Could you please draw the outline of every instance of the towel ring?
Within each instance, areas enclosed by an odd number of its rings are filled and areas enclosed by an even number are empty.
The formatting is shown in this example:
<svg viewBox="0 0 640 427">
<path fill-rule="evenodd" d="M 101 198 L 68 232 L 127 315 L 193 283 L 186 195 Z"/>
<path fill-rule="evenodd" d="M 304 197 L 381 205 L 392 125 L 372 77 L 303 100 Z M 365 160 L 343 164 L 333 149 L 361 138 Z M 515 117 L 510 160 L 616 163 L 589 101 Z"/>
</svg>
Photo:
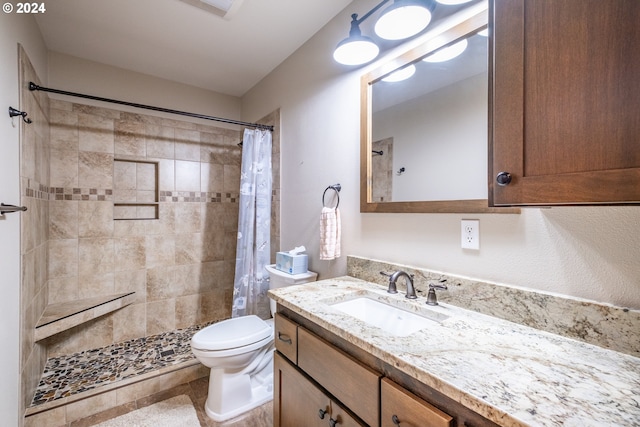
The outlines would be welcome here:
<svg viewBox="0 0 640 427">
<path fill-rule="evenodd" d="M 333 209 L 337 209 L 340 201 L 339 194 L 341 190 L 341 186 L 338 182 L 338 184 L 331 185 L 326 188 L 323 193 L 322 199 L 322 203 L 323 207 L 327 207 L 329 206 L 325 206 L 325 198 L 326 192 L 330 189 L 334 190 L 337 198 L 337 202 L 335 208 Z"/>
</svg>

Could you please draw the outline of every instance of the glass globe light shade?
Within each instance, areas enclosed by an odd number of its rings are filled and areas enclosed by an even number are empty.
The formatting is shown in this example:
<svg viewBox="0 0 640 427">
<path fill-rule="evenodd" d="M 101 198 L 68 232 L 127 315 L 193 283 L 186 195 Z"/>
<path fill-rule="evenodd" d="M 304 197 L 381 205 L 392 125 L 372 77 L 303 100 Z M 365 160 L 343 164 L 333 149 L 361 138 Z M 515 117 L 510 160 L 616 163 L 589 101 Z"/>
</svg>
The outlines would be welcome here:
<svg viewBox="0 0 640 427">
<path fill-rule="evenodd" d="M 370 38 L 362 36 L 352 36 L 339 43 L 334 51 L 333 56 L 334 60 L 345 65 L 360 65 L 368 62 L 374 59 L 379 54 L 379 48 Z"/>
<path fill-rule="evenodd" d="M 387 82 L 399 82 L 407 79 L 414 75 L 416 71 L 416 66 L 412 64 L 408 66 L 396 71 L 392 73 L 388 76 L 382 79 L 382 81 Z"/>
<path fill-rule="evenodd" d="M 466 48 L 468 44 L 467 39 L 464 39 L 448 47 L 442 49 L 433 54 L 428 56 L 423 59 L 423 61 L 433 63 L 440 62 L 444 62 L 452 59 L 460 55 Z"/>
<path fill-rule="evenodd" d="M 466 3 L 472 0 L 435 0 L 439 3 L 445 5 L 456 5 Z"/>
<path fill-rule="evenodd" d="M 431 12 L 428 8 L 421 4 L 396 2 L 383 13 L 377 21 L 374 28 L 375 33 L 381 38 L 389 40 L 399 40 L 410 37 L 420 32 L 428 25 L 431 20 Z"/>
</svg>

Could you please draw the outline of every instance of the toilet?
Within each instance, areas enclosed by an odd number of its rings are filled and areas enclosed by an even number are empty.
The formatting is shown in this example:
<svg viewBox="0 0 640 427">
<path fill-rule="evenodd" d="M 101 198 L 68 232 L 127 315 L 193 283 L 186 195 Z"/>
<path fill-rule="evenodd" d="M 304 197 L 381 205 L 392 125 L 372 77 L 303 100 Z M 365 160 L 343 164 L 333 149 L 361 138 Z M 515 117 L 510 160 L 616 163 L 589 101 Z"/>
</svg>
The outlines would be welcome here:
<svg viewBox="0 0 640 427">
<path fill-rule="evenodd" d="M 274 334 L 273 319 L 263 320 L 254 314 L 222 321 L 206 327 L 194 334 L 190 342 L 193 353 L 202 364 L 211 369 L 205 411 L 210 418 L 217 422 L 221 422 L 242 414 L 273 399 L 273 364 Z M 273 264 L 265 267 L 270 274 L 270 289 L 315 281 L 318 273 L 310 272 L 294 275 L 278 271 Z M 275 302 L 270 300 L 272 316 L 275 312 Z"/>
<path fill-rule="evenodd" d="M 317 272 L 308 271 L 300 274 L 290 274 L 276 269 L 275 264 L 265 266 L 265 268 L 268 272 L 270 277 L 270 289 L 277 289 L 282 287 L 303 284 L 316 281 L 317 277 Z M 270 300 L 270 308 L 272 317 L 276 311 L 276 303 L 274 300 Z"/>
</svg>

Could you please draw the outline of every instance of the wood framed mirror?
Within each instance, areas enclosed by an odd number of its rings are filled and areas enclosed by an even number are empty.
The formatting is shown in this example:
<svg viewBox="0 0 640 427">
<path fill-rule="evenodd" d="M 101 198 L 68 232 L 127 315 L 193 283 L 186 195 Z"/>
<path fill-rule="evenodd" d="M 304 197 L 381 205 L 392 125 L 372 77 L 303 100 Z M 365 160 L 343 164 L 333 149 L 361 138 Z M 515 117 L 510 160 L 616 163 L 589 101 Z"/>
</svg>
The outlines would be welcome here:
<svg viewBox="0 0 640 427">
<path fill-rule="evenodd" d="M 517 213 L 520 209 L 506 208 L 489 208 L 488 203 L 488 48 L 487 36 L 481 32 L 487 28 L 488 18 L 487 5 L 484 1 L 445 19 L 423 37 L 422 41 L 394 58 L 389 60 L 361 77 L 361 212 L 454 213 Z M 452 60 L 433 63 L 434 55 L 456 44 L 467 44 L 464 52 Z M 392 82 L 395 71 L 415 69 L 410 79 Z"/>
</svg>

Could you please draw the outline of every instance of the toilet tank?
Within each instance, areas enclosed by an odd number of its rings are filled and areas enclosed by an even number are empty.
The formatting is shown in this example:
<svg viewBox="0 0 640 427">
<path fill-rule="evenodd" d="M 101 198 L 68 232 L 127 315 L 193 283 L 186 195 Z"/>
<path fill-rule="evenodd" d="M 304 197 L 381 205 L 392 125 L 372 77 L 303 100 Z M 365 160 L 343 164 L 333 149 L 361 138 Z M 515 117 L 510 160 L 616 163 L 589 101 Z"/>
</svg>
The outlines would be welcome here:
<svg viewBox="0 0 640 427">
<path fill-rule="evenodd" d="M 275 289 L 287 286 L 297 285 L 317 281 L 317 272 L 308 271 L 300 274 L 290 274 L 276 269 L 275 264 L 265 266 L 265 268 L 269 274 L 270 280 L 270 289 Z M 276 304 L 274 300 L 270 300 L 270 305 L 272 317 L 276 310 Z"/>
</svg>

